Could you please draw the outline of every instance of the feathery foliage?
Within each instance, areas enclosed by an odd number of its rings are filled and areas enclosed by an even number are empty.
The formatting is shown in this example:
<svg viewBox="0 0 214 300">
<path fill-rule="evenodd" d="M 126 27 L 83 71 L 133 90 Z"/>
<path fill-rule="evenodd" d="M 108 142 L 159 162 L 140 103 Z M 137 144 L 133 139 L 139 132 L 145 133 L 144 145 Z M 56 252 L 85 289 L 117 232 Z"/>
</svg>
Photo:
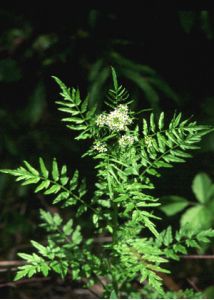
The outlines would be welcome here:
<svg viewBox="0 0 214 300">
<path fill-rule="evenodd" d="M 52 205 L 58 205 L 62 208 L 73 205 L 76 210 L 76 219 L 64 222 L 60 215 L 40 210 L 43 229 L 47 232 L 47 241 L 45 245 L 31 240 L 32 247 L 36 250 L 32 254 L 18 253 L 25 262 L 20 268 L 14 280 L 42 273 L 45 277 L 51 272 L 56 272 L 63 278 L 69 273 L 75 281 L 87 278 L 86 286 L 90 287 L 97 282 L 102 283 L 104 297 L 126 297 L 135 292 L 130 284 L 134 281 L 139 281 L 143 288 L 139 290 L 139 297 L 145 295 L 147 288 L 158 297 L 163 297 L 167 294 L 162 285 L 163 281 L 161 274 L 170 272 L 167 266 L 168 260 L 179 260 L 182 255 L 186 254 L 189 248 L 200 248 L 200 242 L 208 243 L 214 235 L 214 230 L 210 229 L 200 232 L 183 228 L 174 233 L 170 227 L 160 233 L 158 227 L 160 222 L 157 207 L 161 204 L 154 186 L 152 179 L 161 176 L 161 168 L 171 168 L 174 163 L 183 163 L 192 155 L 188 152 L 198 148 L 198 144 L 203 136 L 213 129 L 208 126 L 199 125 L 190 119 L 183 120 L 181 113 L 174 115 L 167 124 L 163 111 L 157 118 L 152 112 L 148 117 L 132 111 L 129 106 L 131 102 L 125 88 L 118 83 L 116 72 L 112 67 L 113 88 L 109 91 L 106 111 L 99 115 L 96 114 L 96 108 L 89 110 L 87 98 L 82 102 L 79 90 L 67 88 L 62 81 L 54 77 L 61 90 L 62 100 L 56 101 L 59 110 L 68 114 L 63 120 L 68 128 L 80 132 L 75 139 L 90 139 L 92 145 L 84 155 L 95 159 L 97 172 L 94 193 L 90 200 L 87 194 L 85 180 L 81 179 L 77 170 L 69 178 L 66 165 L 60 167 L 55 158 L 49 171 L 42 158 L 39 159 L 39 168 L 35 169 L 29 162 L 24 161 L 24 165 L 14 170 L 0 170 L 13 176 L 24 185 L 34 185 L 34 191 L 46 195 L 52 195 Z M 99 251 L 95 251 L 95 237 L 83 238 L 83 234 L 79 225 L 74 226 L 80 215 L 88 211 L 96 235 L 110 237 L 110 241 L 99 246 Z"/>
</svg>

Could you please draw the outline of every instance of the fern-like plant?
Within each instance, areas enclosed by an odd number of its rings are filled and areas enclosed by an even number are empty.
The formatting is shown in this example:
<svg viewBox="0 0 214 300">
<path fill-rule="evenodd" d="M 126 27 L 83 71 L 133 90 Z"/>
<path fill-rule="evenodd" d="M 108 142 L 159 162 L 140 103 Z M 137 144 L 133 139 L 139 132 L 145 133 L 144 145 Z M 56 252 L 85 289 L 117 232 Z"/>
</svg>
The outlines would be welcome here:
<svg viewBox="0 0 214 300">
<path fill-rule="evenodd" d="M 67 88 L 65 84 L 57 77 L 53 77 L 61 89 L 62 100 L 56 102 L 59 110 L 65 113 L 66 117 L 62 119 L 70 129 L 77 131 L 76 140 L 89 139 L 91 146 L 83 156 L 87 156 L 95 160 L 97 173 L 93 196 L 89 198 L 87 191 L 85 179 L 80 176 L 78 171 L 74 170 L 72 175 L 68 174 L 66 165 L 59 166 L 55 158 L 49 171 L 43 159 L 39 158 L 39 169 L 35 168 L 25 160 L 22 167 L 12 170 L 5 169 L 0 172 L 11 174 L 24 185 L 35 185 L 35 193 L 42 193 L 46 195 L 52 195 L 52 204 L 62 208 L 70 206 L 75 207 L 76 217 L 65 222 L 59 214 L 40 210 L 41 224 L 47 235 L 47 241 L 44 245 L 35 241 L 30 241 L 35 250 L 32 254 L 21 253 L 17 254 L 26 262 L 19 269 L 16 275 L 15 280 L 41 273 L 46 277 L 51 272 L 56 272 L 63 278 L 69 273 L 73 280 L 79 281 L 84 280 L 84 285 L 89 288 L 96 283 L 102 284 L 103 292 L 103 297 L 110 298 L 142 297 L 148 294 L 163 298 L 168 295 L 166 289 L 163 285 L 162 274 L 170 272 L 167 265 L 170 260 L 179 260 L 181 255 L 186 254 L 189 248 L 200 248 L 200 242 L 209 242 L 210 238 L 214 236 L 214 230 L 210 229 L 203 231 L 190 231 L 184 228 L 174 233 L 170 226 L 160 233 L 158 227 L 160 220 L 157 208 L 160 204 L 158 197 L 158 192 L 154 190 L 153 178 L 161 176 L 161 168 L 171 168 L 174 163 L 182 163 L 191 156 L 188 152 L 198 148 L 197 144 L 203 136 L 213 129 L 208 126 L 198 125 L 195 121 L 183 120 L 181 113 L 175 114 L 167 124 L 163 112 L 156 118 L 153 112 L 147 119 L 144 113 L 136 113 L 130 109 L 131 101 L 125 88 L 118 83 L 117 76 L 112 67 L 113 88 L 109 91 L 106 111 L 101 114 L 96 115 L 96 108 L 90 109 L 88 105 L 88 99 L 82 100 L 79 90 Z M 85 238 L 78 223 L 80 216 L 87 212 L 94 227 L 94 234 L 90 237 Z M 179 292 L 181 296 L 192 294 L 189 290 Z M 97 243 L 97 236 L 105 237 L 103 243 Z M 137 281 L 139 288 L 135 289 Z"/>
</svg>

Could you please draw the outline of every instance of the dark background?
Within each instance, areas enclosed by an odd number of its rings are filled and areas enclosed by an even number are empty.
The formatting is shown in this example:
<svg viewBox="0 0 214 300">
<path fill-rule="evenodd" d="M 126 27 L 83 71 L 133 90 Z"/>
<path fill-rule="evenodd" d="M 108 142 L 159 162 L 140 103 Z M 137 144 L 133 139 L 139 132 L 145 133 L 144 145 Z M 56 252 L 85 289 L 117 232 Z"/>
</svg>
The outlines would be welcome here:
<svg viewBox="0 0 214 300">
<path fill-rule="evenodd" d="M 134 8 L 129 10 L 108 8 L 109 9 L 87 7 L 86 5 L 71 8 L 52 4 L 41 6 L 35 2 L 27 5 L 0 6 L 0 168 L 15 168 L 25 159 L 36 165 L 38 156 L 42 156 L 49 162 L 55 157 L 61 162 L 67 163 L 72 170 L 78 167 L 93 185 L 93 173 L 90 162 L 79 160 L 80 154 L 86 150 L 86 143 L 74 141 L 74 135 L 60 121 L 61 113 L 57 112 L 54 101 L 59 99 L 58 88 L 50 76 L 57 75 L 68 85 L 80 87 L 83 96 L 90 92 L 90 106 L 97 104 L 100 110 L 103 105 L 104 95 L 110 84 L 110 66 L 114 66 L 122 83 L 129 89 L 130 93 L 136 100 L 135 108 L 151 108 L 158 114 L 162 109 L 170 116 L 176 111 L 182 111 L 185 117 L 194 115 L 194 119 L 203 124 L 213 124 L 214 116 L 214 62 L 213 58 L 214 48 L 214 12 L 205 10 L 189 11 L 164 10 L 159 8 L 142 9 Z M 38 220 L 38 208 L 51 204 L 40 195 L 33 194 L 32 189 L 27 187 L 21 187 L 7 176 L 0 175 L 1 238 L 0 253 L 0 261 L 17 260 L 16 251 L 28 251 L 30 238 L 43 240 L 42 232 L 37 228 Z M 158 181 L 159 195 L 176 194 L 184 196 L 194 201 L 194 197 L 191 192 L 191 182 L 196 173 L 202 171 L 207 172 L 213 179 L 214 143 L 213 134 L 204 139 L 200 150 L 194 153 L 194 158 L 170 171 L 165 171 L 163 177 Z M 51 298 L 58 297 L 72 297 L 74 288 L 81 291 L 80 286 L 68 280 L 64 283 L 54 277 L 45 282 L 25 283 L 18 285 L 11 284 L 14 272 L 0 272 L 1 295 L 8 297 L 26 298 L 31 297 Z M 212 284 L 212 265 L 206 262 L 197 264 L 195 272 L 200 288 L 203 289 Z M 194 275 L 190 272 L 192 265 L 183 266 L 179 281 L 182 287 L 192 287 L 183 278 Z M 180 222 L 178 217 L 169 221 L 176 226 Z M 87 222 L 79 220 L 87 227 Z"/>
</svg>

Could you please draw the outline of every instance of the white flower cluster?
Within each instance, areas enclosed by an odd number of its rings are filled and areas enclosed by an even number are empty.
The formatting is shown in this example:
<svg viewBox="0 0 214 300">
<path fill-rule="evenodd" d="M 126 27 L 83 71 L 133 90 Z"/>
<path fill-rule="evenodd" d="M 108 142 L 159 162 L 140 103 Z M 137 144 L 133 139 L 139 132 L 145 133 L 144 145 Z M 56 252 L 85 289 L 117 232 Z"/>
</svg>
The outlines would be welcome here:
<svg viewBox="0 0 214 300">
<path fill-rule="evenodd" d="M 109 115 L 103 114 L 99 115 L 97 119 L 96 123 L 99 127 L 108 126 L 111 130 L 116 131 L 124 131 L 128 128 L 126 127 L 132 123 L 132 120 L 128 114 L 128 109 L 127 105 L 119 105 L 116 109 L 108 114 Z"/>
<path fill-rule="evenodd" d="M 124 147 L 132 145 L 134 142 L 134 137 L 126 135 L 123 135 L 119 140 L 119 145 L 122 147 Z"/>
<path fill-rule="evenodd" d="M 96 122 L 96 124 L 99 126 L 97 127 L 102 127 L 106 125 L 107 119 L 107 115 L 103 114 L 100 114 L 97 119 Z"/>
<path fill-rule="evenodd" d="M 107 148 L 105 143 L 102 143 L 98 141 L 94 144 L 93 149 L 94 150 L 95 150 L 101 153 L 103 153 L 107 151 Z"/>
</svg>

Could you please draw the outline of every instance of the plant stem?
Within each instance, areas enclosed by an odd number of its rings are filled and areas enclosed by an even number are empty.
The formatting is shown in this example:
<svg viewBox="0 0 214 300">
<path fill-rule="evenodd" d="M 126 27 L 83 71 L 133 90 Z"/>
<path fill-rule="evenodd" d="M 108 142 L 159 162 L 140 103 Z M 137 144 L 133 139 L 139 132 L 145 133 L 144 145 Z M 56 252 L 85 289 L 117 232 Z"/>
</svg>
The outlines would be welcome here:
<svg viewBox="0 0 214 300">
<path fill-rule="evenodd" d="M 118 211 L 117 204 L 114 202 L 112 202 L 112 222 L 113 234 L 112 239 L 113 237 L 113 244 L 117 242 L 117 236 L 118 220 Z"/>
<path fill-rule="evenodd" d="M 117 237 L 118 221 L 118 210 L 117 205 L 113 200 L 113 190 L 112 190 L 110 174 L 108 173 L 107 177 L 109 193 L 110 198 L 111 202 L 112 212 L 112 231 L 113 229 L 112 238 L 112 244 L 114 245 L 117 241 L 118 235 Z M 114 273 L 114 267 L 111 273 L 112 275 L 112 284 L 115 292 L 118 296 L 118 283 Z M 113 266 L 115 262 L 114 256 L 113 259 Z"/>
</svg>

